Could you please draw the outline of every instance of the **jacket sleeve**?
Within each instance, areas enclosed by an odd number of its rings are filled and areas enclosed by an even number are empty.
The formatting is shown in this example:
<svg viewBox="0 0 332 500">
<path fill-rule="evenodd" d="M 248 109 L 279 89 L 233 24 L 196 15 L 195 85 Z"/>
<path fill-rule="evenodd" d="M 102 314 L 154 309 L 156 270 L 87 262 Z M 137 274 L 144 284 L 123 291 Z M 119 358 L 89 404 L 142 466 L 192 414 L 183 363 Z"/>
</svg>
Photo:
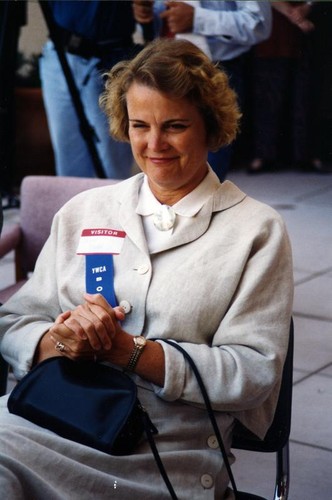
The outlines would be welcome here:
<svg viewBox="0 0 332 500">
<path fill-rule="evenodd" d="M 195 7 L 193 32 L 198 35 L 216 38 L 226 44 L 254 45 L 268 38 L 271 32 L 272 14 L 269 2 L 244 1 L 234 2 L 237 6 L 237 10 L 213 10 L 202 7 Z"/>
<path fill-rule="evenodd" d="M 237 263 L 241 268 L 240 277 L 235 287 L 233 296 L 210 345 L 183 342 L 182 345 L 196 362 L 204 381 L 214 408 L 221 411 L 242 411 L 256 408 L 263 404 L 273 391 L 277 391 L 280 382 L 283 364 L 287 351 L 293 294 L 292 258 L 289 240 L 282 220 L 277 216 L 261 224 L 259 228 L 255 229 L 255 217 L 252 223 L 256 235 L 248 244 L 245 263 Z M 194 376 L 179 352 L 164 342 L 166 365 L 166 375 L 164 388 L 155 389 L 159 396 L 167 400 L 182 399 L 195 404 L 202 404 L 202 399 Z M 277 392 L 272 398 L 277 398 Z"/>
</svg>

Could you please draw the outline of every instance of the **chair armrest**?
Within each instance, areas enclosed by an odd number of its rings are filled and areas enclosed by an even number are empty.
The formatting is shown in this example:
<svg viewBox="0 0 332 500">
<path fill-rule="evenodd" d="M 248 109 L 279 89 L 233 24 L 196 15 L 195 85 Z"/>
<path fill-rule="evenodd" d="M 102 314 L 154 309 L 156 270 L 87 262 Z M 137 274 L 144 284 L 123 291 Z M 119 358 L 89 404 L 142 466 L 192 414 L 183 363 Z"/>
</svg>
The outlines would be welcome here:
<svg viewBox="0 0 332 500">
<path fill-rule="evenodd" d="M 16 249 L 21 239 L 21 229 L 19 224 L 15 224 L 7 228 L 4 228 L 0 238 L 0 259 L 6 255 L 10 252 Z"/>
</svg>

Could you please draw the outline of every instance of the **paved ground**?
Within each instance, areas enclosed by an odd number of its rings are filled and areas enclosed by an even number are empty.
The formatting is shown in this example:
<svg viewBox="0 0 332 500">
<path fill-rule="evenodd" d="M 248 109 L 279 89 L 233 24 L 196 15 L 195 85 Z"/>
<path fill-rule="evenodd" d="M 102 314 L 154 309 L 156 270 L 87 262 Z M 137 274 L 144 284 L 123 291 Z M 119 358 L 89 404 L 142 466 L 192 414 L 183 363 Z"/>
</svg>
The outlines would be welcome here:
<svg viewBox="0 0 332 500">
<path fill-rule="evenodd" d="M 295 344 L 293 406 L 291 441 L 291 477 L 290 500 L 332 500 L 332 293 L 332 175 L 303 174 L 296 172 L 284 172 L 254 176 L 249 176 L 240 171 L 235 171 L 228 177 L 249 194 L 275 207 L 285 219 L 293 246 L 295 282 L 296 286 L 294 306 Z M 240 489 L 272 498 L 275 473 L 274 455 L 267 454 L 263 455 L 237 451 L 238 460 L 234 467 L 234 473 Z M 13 278 L 12 255 L 0 262 L 0 288 L 10 283 Z M 8 224 L 17 219 L 17 210 L 7 210 L 5 214 L 5 223 Z"/>
<path fill-rule="evenodd" d="M 295 335 L 293 406 L 290 452 L 291 466 L 291 475 L 290 500 L 332 500 L 332 284 L 332 176 L 286 172 L 256 176 L 249 176 L 241 172 L 235 172 L 228 177 L 247 193 L 275 207 L 282 215 L 287 225 L 293 248 L 295 287 L 294 311 Z M 259 494 L 272 498 L 271 484 L 275 473 L 273 455 L 263 455 L 244 452 L 238 453 L 238 461 L 234 468 L 235 475 L 241 488 Z"/>
</svg>

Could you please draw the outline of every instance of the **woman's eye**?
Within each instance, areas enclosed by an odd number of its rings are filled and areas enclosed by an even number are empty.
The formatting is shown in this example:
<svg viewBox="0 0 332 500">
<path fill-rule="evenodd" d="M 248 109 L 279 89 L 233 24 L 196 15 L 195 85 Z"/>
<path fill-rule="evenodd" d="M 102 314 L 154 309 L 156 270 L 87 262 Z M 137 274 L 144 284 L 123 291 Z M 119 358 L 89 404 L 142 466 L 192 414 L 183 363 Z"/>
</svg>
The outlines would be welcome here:
<svg viewBox="0 0 332 500">
<path fill-rule="evenodd" d="M 132 128 L 145 128 L 147 125 L 143 123 L 135 123 L 131 124 Z"/>
<path fill-rule="evenodd" d="M 183 130 L 187 128 L 187 125 L 180 123 L 172 123 L 167 125 L 167 128 L 171 130 Z"/>
</svg>

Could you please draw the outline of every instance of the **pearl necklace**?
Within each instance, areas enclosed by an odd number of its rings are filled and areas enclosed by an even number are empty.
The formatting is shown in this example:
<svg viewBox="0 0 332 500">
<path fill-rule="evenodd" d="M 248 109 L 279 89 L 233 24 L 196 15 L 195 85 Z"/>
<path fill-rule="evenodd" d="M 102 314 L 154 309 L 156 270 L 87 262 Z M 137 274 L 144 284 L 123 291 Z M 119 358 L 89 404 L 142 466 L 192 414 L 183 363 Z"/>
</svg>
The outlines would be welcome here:
<svg viewBox="0 0 332 500">
<path fill-rule="evenodd" d="M 160 207 L 153 215 L 153 223 L 156 228 L 160 231 L 167 231 L 173 228 L 173 227 L 175 223 L 176 216 L 175 212 L 172 207 L 164 204 L 160 206 Z"/>
</svg>

